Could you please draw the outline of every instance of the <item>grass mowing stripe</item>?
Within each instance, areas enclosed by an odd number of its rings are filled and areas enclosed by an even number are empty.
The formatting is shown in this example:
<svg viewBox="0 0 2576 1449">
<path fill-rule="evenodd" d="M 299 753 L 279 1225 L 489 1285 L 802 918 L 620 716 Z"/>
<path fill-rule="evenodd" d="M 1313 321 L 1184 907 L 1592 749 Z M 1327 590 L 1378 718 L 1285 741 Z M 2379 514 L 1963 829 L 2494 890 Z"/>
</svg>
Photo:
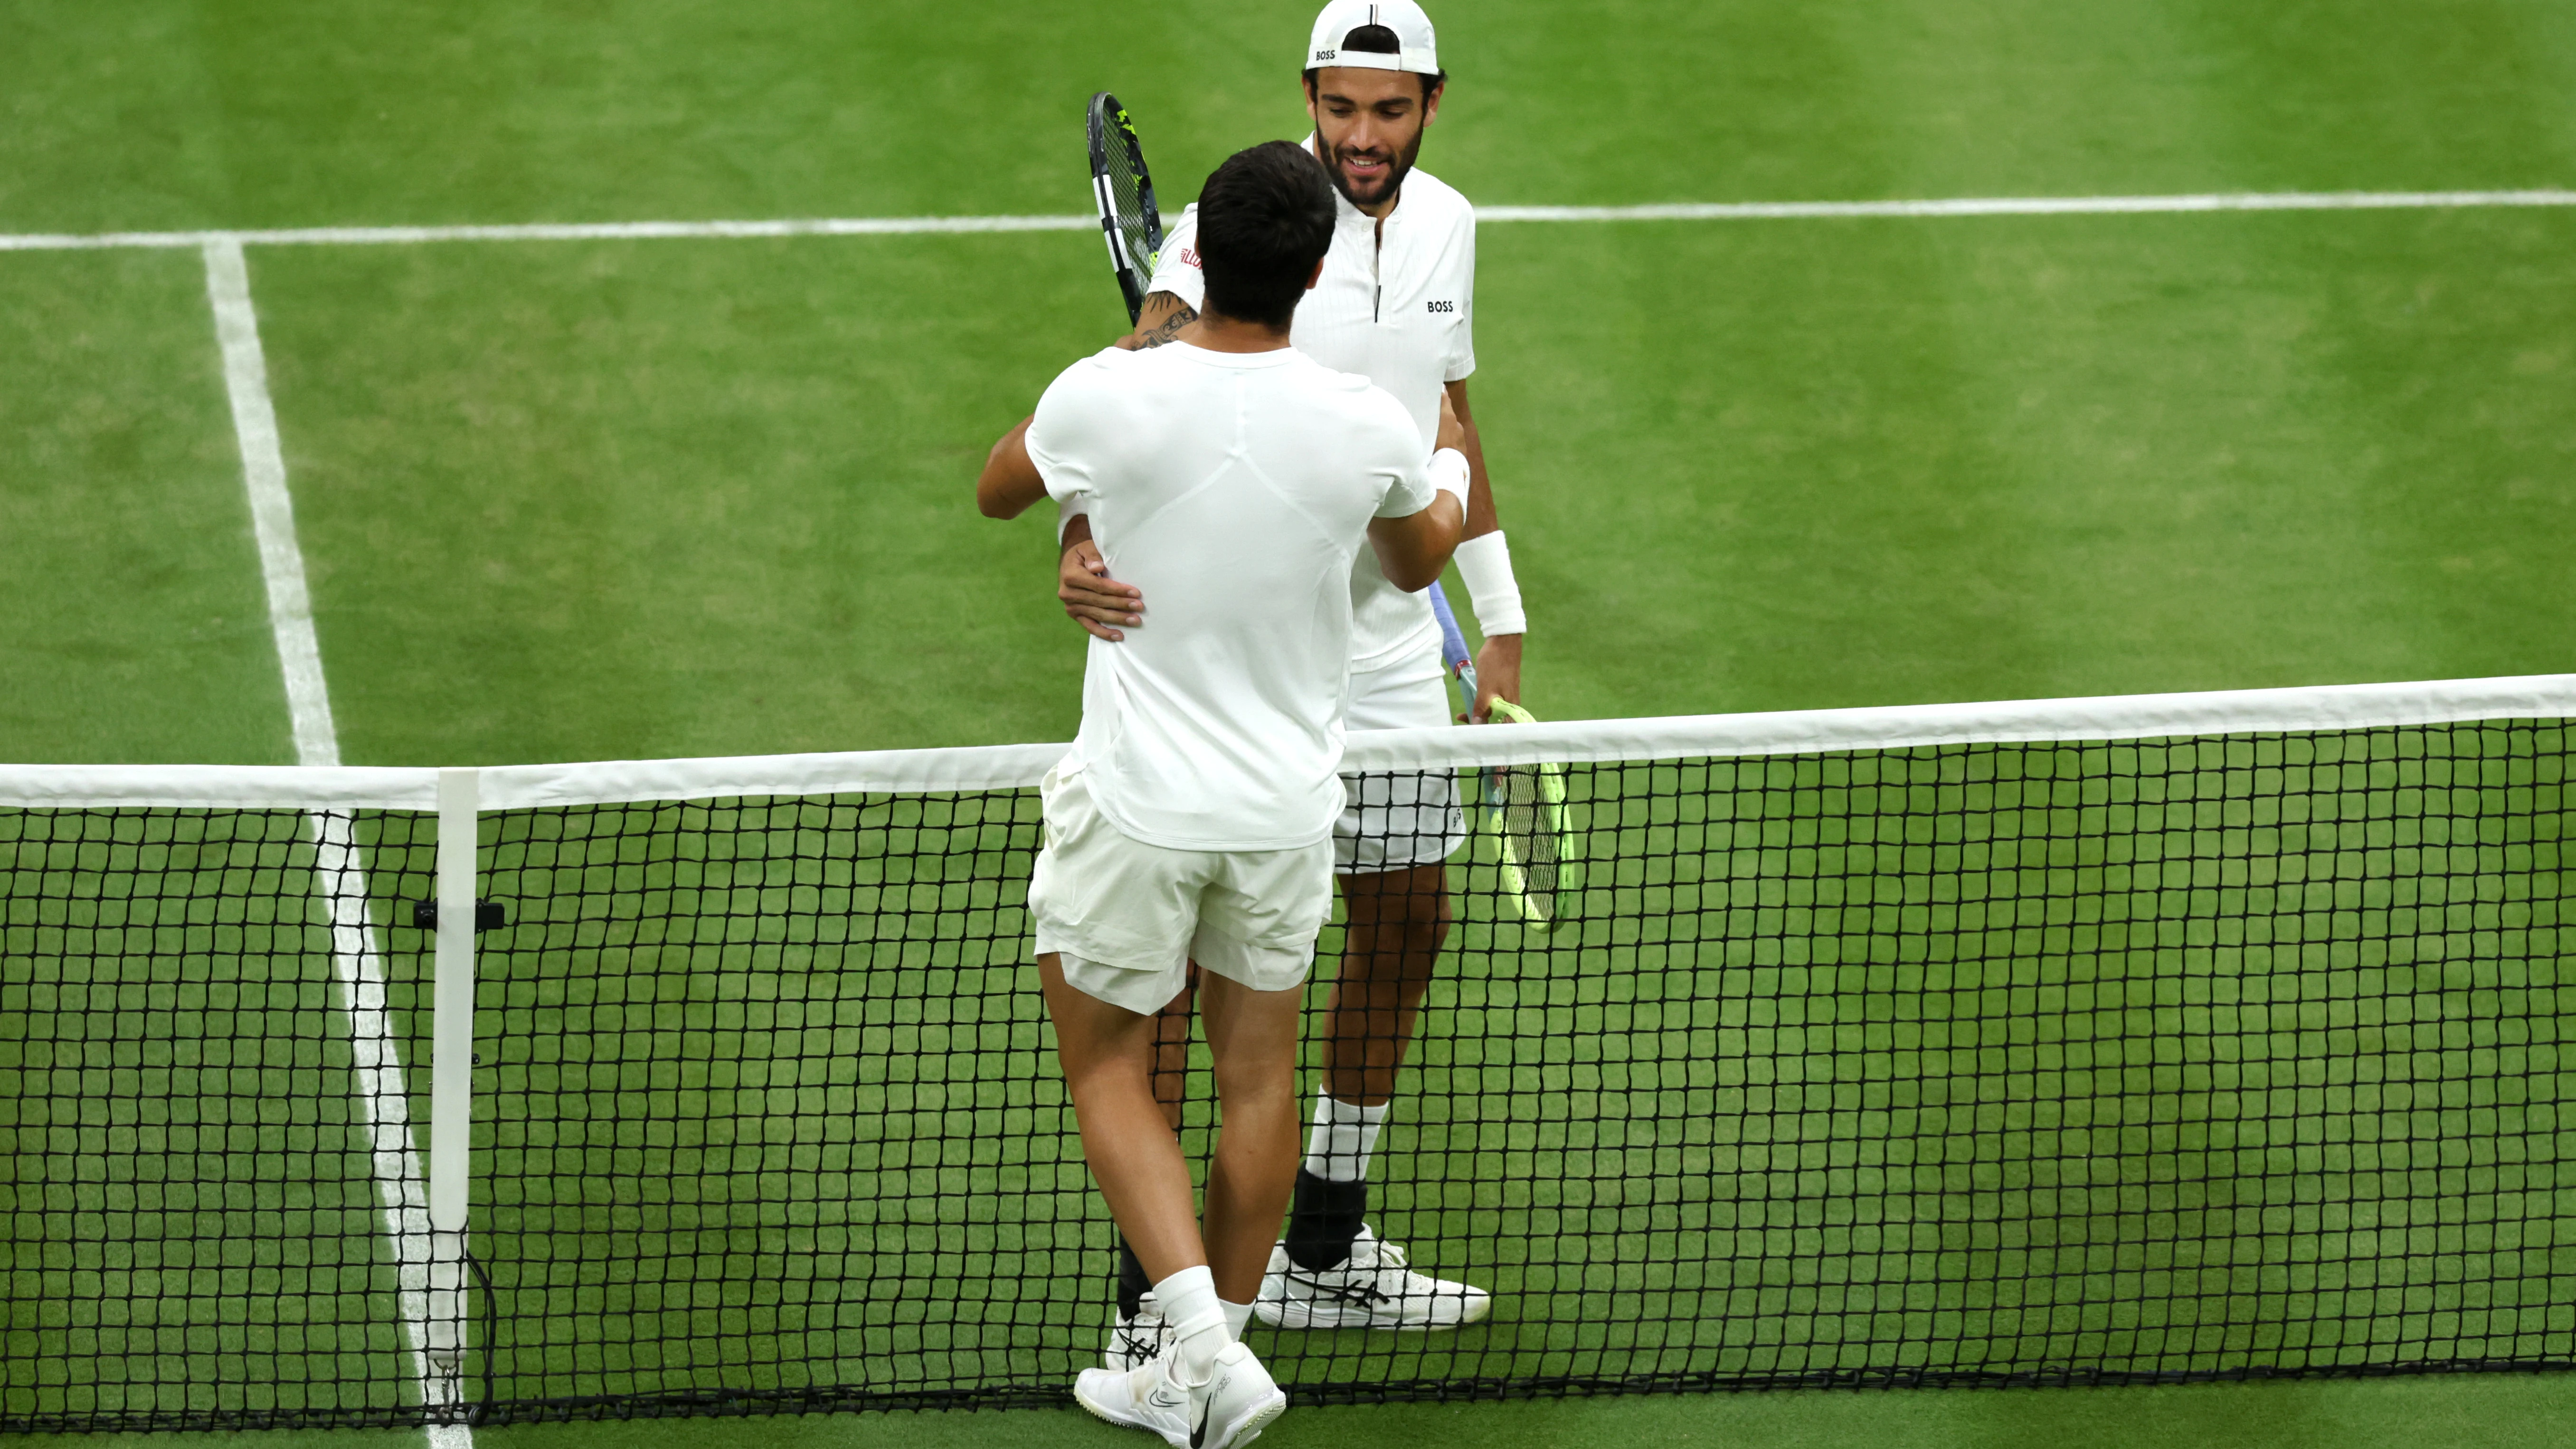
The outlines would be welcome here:
<svg viewBox="0 0 2576 1449">
<path fill-rule="evenodd" d="M 386 979 L 367 918 L 368 886 L 347 815 L 316 810 L 307 816 L 316 846 L 315 880 L 329 907 L 333 961 L 381 1210 L 394 1249 L 403 1322 L 424 1404 L 454 1403 L 461 1338 L 453 1312 L 460 1266 L 437 1255 L 428 1214 L 425 1176 L 412 1142 L 400 1060 L 386 1012 Z M 306 766 L 337 766 L 340 760 L 283 460 L 281 442 L 240 241 L 215 237 L 203 243 L 209 300 L 214 314 L 299 761 Z M 433 1449 L 465 1449 L 472 1441 L 465 1425 L 432 1425 Z M 442 1298 L 452 1311 L 433 1316 Z"/>
<path fill-rule="evenodd" d="M 2576 189 L 2419 192 L 2306 192 L 1788 202 L 1677 203 L 1622 206 L 1492 206 L 1478 209 L 1482 222 L 1569 222 L 2129 214 L 2253 211 L 2423 209 L 2576 206 Z M 564 223 L 71 234 L 0 234 L 0 251 L 205 247 L 256 245 L 369 245 L 477 241 L 685 239 L 1082 230 L 1098 224 L 1087 216 L 996 215 L 986 216 Z"/>
</svg>

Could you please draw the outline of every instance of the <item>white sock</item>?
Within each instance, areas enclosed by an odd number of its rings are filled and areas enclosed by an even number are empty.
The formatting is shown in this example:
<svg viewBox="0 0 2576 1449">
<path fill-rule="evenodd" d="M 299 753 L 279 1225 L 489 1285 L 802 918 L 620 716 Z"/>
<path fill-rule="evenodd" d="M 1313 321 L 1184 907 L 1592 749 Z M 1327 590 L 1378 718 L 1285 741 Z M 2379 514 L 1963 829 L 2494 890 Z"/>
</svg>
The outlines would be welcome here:
<svg viewBox="0 0 2576 1449">
<path fill-rule="evenodd" d="M 1308 1174 L 1332 1182 L 1364 1181 L 1377 1137 L 1391 1110 L 1391 1103 L 1372 1107 L 1342 1102 L 1320 1090 L 1304 1164 Z"/>
<path fill-rule="evenodd" d="M 1220 1306 L 1225 1318 L 1229 1336 L 1232 1341 L 1240 1342 L 1253 1312 L 1252 1304 L 1241 1304 L 1220 1300 Z"/>
<path fill-rule="evenodd" d="M 1179 1378 L 1186 1384 L 1204 1383 L 1212 1374 L 1216 1356 L 1231 1342 L 1223 1302 L 1218 1296 L 1208 1266 L 1186 1268 L 1154 1284 L 1154 1294 L 1177 1341 Z"/>
</svg>

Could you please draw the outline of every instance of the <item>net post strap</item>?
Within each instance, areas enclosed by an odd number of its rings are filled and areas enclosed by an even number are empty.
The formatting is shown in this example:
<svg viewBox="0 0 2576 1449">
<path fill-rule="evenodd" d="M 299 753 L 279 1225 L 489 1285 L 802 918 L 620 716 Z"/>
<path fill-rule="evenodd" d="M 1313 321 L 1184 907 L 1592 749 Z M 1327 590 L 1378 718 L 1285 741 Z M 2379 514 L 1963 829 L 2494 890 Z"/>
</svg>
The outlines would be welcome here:
<svg viewBox="0 0 2576 1449">
<path fill-rule="evenodd" d="M 432 1114 L 430 1138 L 430 1215 L 435 1231 L 458 1234 L 466 1228 L 468 1152 L 472 1083 L 478 770 L 441 769 L 438 780 L 437 915 L 433 1009 Z"/>
<path fill-rule="evenodd" d="M 425 1386 L 432 1416 L 450 1415 L 462 1405 L 466 1314 L 466 1265 L 474 1047 L 474 962 L 477 915 L 479 772 L 469 767 L 438 771 L 435 888 L 437 907 L 432 1012 L 431 1114 L 429 1160 L 430 1278 L 424 1357 L 430 1369 Z"/>
</svg>

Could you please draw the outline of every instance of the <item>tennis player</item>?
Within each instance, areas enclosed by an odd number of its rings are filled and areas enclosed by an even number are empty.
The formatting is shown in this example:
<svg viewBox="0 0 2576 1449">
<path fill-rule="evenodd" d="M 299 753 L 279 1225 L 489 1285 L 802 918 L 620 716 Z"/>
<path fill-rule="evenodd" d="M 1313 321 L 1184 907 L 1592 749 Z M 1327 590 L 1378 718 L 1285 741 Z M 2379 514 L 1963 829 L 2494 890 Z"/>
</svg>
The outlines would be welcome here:
<svg viewBox="0 0 2576 1449">
<path fill-rule="evenodd" d="M 1239 152 L 1207 180 L 1194 233 L 1205 284 L 1199 314 L 1158 351 L 1107 349 L 1058 376 L 1031 417 L 997 442 L 977 488 L 984 513 L 1011 518 L 1048 495 L 1087 512 L 1100 555 L 1171 608 L 1121 642 L 1091 644 L 1078 738 L 1041 786 L 1046 837 L 1029 887 L 1039 972 L 1089 1165 L 1156 1298 L 1167 1332 L 1148 1362 L 1082 1372 L 1075 1397 L 1101 1418 L 1158 1432 L 1176 1449 L 1221 1449 L 1250 1440 L 1285 1408 L 1285 1398 L 1240 1335 L 1263 1281 L 1297 1172 L 1296 1042 L 1304 985 L 1330 904 L 1346 684 L 1356 613 L 1347 581 L 1362 552 L 1392 590 L 1423 590 L 1440 575 L 1462 531 L 1469 471 L 1456 418 L 1439 420 L 1441 451 L 1430 453 L 1406 407 L 1364 378 L 1332 371 L 1290 347 L 1292 319 L 1336 239 L 1334 196 L 1321 165 L 1285 141 Z M 1180 993 L 1193 960 L 1222 1112 L 1201 1221 L 1193 1214 L 1190 1174 L 1150 1083 L 1158 1011 Z"/>
<path fill-rule="evenodd" d="M 1425 130 L 1436 117 L 1445 87 L 1430 19 L 1411 1 L 1332 0 L 1317 17 L 1304 58 L 1303 90 L 1315 130 L 1305 144 L 1326 167 L 1337 192 L 1335 234 L 1318 287 L 1295 314 L 1293 345 L 1326 366 L 1367 376 L 1404 404 L 1427 455 L 1445 400 L 1463 425 L 1471 475 L 1465 540 L 1455 554 L 1486 640 L 1477 654 L 1479 720 L 1496 696 L 1519 703 L 1524 617 L 1466 389 L 1473 368 L 1474 210 L 1458 192 L 1414 166 Z M 1492 1303 L 1483 1289 L 1414 1272 L 1401 1245 L 1377 1239 L 1366 1225 L 1368 1168 L 1452 915 L 1443 867 L 1465 832 L 1449 775 L 1349 777 L 1350 799 L 1336 826 L 1336 867 L 1347 908 L 1346 945 L 1333 995 L 1322 1082 L 1287 1232 L 1256 1305 L 1263 1321 L 1287 1327 L 1449 1328 L 1485 1317 Z M 1450 719 L 1435 621 L 1424 594 L 1399 587 L 1362 553 L 1349 580 L 1355 617 L 1348 717 L 1352 728 L 1433 727 Z M 1100 640 L 1118 641 L 1124 627 L 1184 606 L 1105 566 L 1081 518 L 1068 516 L 1058 586 L 1068 611 Z M 1193 323 L 1205 299 L 1201 210 L 1193 206 L 1170 229 L 1136 329 L 1120 346 L 1151 349 Z M 1113 1365 L 1151 1358 L 1164 1332 L 1142 1268 L 1122 1252 L 1119 1308 L 1107 1358 Z M 1175 1124 L 1190 1005 L 1184 992 L 1162 1024 L 1156 1081 Z"/>
</svg>

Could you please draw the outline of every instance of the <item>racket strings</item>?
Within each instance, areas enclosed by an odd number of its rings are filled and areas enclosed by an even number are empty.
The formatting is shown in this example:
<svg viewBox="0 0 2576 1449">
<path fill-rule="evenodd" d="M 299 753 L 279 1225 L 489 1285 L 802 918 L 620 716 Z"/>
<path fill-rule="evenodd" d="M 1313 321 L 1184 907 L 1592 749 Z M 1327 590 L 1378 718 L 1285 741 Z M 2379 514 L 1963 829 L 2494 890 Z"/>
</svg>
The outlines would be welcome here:
<svg viewBox="0 0 2576 1449">
<path fill-rule="evenodd" d="M 1530 767 L 1507 767 L 1496 771 L 1495 794 L 1499 802 L 1501 829 L 1510 861 L 1520 875 L 1520 888 L 1535 912 L 1543 918 L 1553 920 L 1561 873 L 1559 823 L 1562 792 L 1560 785 L 1553 800 L 1541 771 Z"/>
<path fill-rule="evenodd" d="M 1140 277 L 1150 272 L 1158 247 L 1145 217 L 1145 187 L 1132 142 L 1122 134 L 1111 145 L 1104 171 L 1110 190 L 1115 222 L 1124 251 Z"/>
</svg>

